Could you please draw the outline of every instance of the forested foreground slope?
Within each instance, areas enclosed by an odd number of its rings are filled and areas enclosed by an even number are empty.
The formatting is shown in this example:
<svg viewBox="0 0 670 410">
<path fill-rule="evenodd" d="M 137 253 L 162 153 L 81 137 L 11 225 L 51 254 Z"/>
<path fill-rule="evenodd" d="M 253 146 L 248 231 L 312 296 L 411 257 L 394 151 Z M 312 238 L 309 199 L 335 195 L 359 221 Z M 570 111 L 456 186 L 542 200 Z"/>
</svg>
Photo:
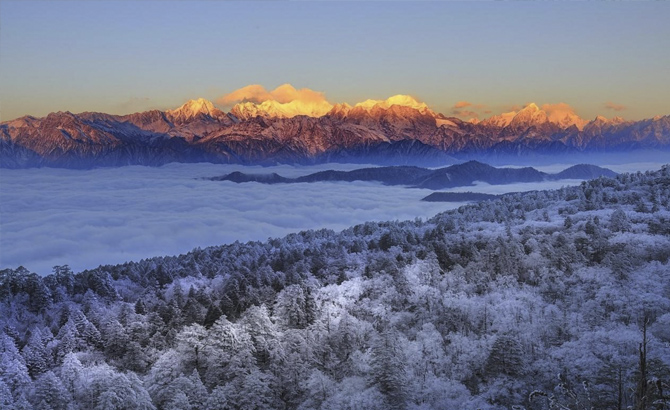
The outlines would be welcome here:
<svg viewBox="0 0 670 410">
<path fill-rule="evenodd" d="M 0 271 L 0 408 L 73 409 L 314 409 L 568 409 L 670 409 L 670 166 L 659 171 L 602 178 L 559 190 L 508 195 L 441 214 L 428 221 L 368 223 L 337 233 L 328 230 L 303 232 L 280 239 L 199 249 L 185 255 L 152 259 L 73 274 L 66 266 L 54 267 L 54 274 L 43 278 L 22 269 Z"/>
</svg>

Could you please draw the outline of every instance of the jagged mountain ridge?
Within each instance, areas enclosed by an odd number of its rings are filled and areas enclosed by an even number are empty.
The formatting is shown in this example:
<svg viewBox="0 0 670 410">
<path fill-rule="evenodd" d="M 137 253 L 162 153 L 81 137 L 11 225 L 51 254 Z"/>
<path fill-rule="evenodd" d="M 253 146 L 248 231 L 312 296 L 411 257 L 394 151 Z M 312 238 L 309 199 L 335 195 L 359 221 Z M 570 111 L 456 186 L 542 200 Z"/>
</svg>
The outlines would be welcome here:
<svg viewBox="0 0 670 410">
<path fill-rule="evenodd" d="M 266 174 L 248 174 L 237 171 L 226 175 L 208 178 L 214 181 L 230 181 L 238 183 L 255 182 L 268 184 L 285 183 L 305 183 L 327 181 L 371 181 L 380 182 L 387 185 L 402 185 L 420 188 L 433 189 L 441 189 L 472 185 L 476 181 L 481 181 L 494 185 L 498 185 L 523 182 L 539 182 L 547 180 L 574 179 L 593 179 L 601 176 L 610 177 L 616 177 L 616 173 L 608 169 L 592 165 L 582 164 L 572 166 L 558 173 L 552 174 L 539 171 L 531 167 L 517 168 L 498 168 L 476 161 L 469 161 L 464 163 L 433 170 L 414 166 L 400 166 L 365 168 L 349 171 L 326 170 L 295 178 L 286 178 L 276 173 Z"/>
<path fill-rule="evenodd" d="M 240 115 L 240 103 L 226 114 L 204 99 L 193 100 L 174 110 L 160 111 L 156 110 L 120 116 L 101 113 L 84 113 L 56 112 L 41 118 L 27 116 L 0 124 L 0 155 L 3 167 L 57 166 L 68 167 L 114 166 L 131 164 L 158 165 L 170 162 L 201 162 L 256 164 L 343 162 L 373 162 L 387 164 L 436 164 L 455 163 L 453 156 L 500 154 L 525 155 L 531 153 L 558 153 L 629 150 L 639 148 L 666 149 L 670 148 L 670 115 L 635 122 L 599 117 L 585 124 L 579 123 L 578 117 L 553 120 L 533 103 L 517 113 L 506 113 L 477 123 L 467 122 L 436 113 L 407 96 L 396 96 L 384 101 L 371 100 L 352 106 L 338 104 L 322 115 L 326 107 L 311 115 L 276 115 L 261 110 L 263 105 L 253 104 L 253 115 Z"/>
</svg>

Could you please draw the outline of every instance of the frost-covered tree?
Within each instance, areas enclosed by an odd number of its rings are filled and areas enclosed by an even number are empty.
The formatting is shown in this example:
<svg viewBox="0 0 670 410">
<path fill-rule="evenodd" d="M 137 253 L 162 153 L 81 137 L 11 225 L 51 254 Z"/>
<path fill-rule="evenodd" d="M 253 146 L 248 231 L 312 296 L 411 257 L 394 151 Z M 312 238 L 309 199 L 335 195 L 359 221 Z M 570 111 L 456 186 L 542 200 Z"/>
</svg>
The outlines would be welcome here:
<svg viewBox="0 0 670 410">
<path fill-rule="evenodd" d="M 265 305 L 259 306 L 253 306 L 246 310 L 239 322 L 251 338 L 253 345 L 253 349 L 258 365 L 262 367 L 267 366 L 272 358 L 277 356 L 279 351 L 279 332 L 276 325 L 272 321 L 269 313 Z"/>
<path fill-rule="evenodd" d="M 181 360 L 184 366 L 185 365 L 188 372 L 192 369 L 200 370 L 202 366 L 202 360 L 203 350 L 206 344 L 207 332 L 203 326 L 197 324 L 193 324 L 184 328 L 181 332 L 178 333 L 176 338 L 177 346 L 176 348 L 180 355 Z"/>
<path fill-rule="evenodd" d="M 277 322 L 287 327 L 292 328 L 301 329 L 306 327 L 313 322 L 315 311 L 314 301 L 310 290 L 299 285 L 292 285 L 283 289 L 277 296 L 277 300 L 274 309 Z"/>
<path fill-rule="evenodd" d="M 397 409 L 402 409 L 406 407 L 408 400 L 406 365 L 399 336 L 395 330 L 391 329 L 386 329 L 378 336 L 371 347 L 370 358 L 370 381 L 379 391 L 385 398 L 388 408 Z"/>
<path fill-rule="evenodd" d="M 14 341 L 2 331 L 0 331 L 0 369 L 3 369 L 0 373 L 0 378 L 9 389 L 16 400 L 19 397 L 23 394 L 30 391 L 32 387 L 32 382 L 28 372 L 28 369 L 23 358 L 19 353 Z"/>
<path fill-rule="evenodd" d="M 29 372 L 33 378 L 45 372 L 52 367 L 52 358 L 46 346 L 47 341 L 43 336 L 42 332 L 37 328 L 35 328 L 23 349 L 21 353 L 24 359 Z"/>
<path fill-rule="evenodd" d="M 230 406 L 241 410 L 260 410 L 267 409 L 269 410 L 282 408 L 277 401 L 276 395 L 272 388 L 272 376 L 258 370 L 254 370 L 249 373 L 227 384 L 224 391 Z"/>
<path fill-rule="evenodd" d="M 610 229 L 615 232 L 628 232 L 631 228 L 630 222 L 627 215 L 621 208 L 615 210 L 612 214 L 610 218 Z"/>
<path fill-rule="evenodd" d="M 35 380 L 35 391 L 33 396 L 33 400 L 36 406 L 41 407 L 43 403 L 47 404 L 49 409 L 58 410 L 66 410 L 72 401 L 72 397 L 69 391 L 64 386 L 60 379 L 51 371 L 47 371 Z"/>
<path fill-rule="evenodd" d="M 212 391 L 207 398 L 204 407 L 208 409 L 217 410 L 226 410 L 230 408 L 228 402 L 227 395 L 226 397 L 225 387 L 221 386 L 216 386 Z"/>
<path fill-rule="evenodd" d="M 525 360 L 522 349 L 517 337 L 509 334 L 505 334 L 497 337 L 491 349 L 486 365 L 486 372 L 492 376 L 501 375 L 516 376 L 523 373 Z"/>
<path fill-rule="evenodd" d="M 13 409 L 14 401 L 12 394 L 9 388 L 4 381 L 0 378 L 0 410 L 9 410 Z"/>
<path fill-rule="evenodd" d="M 242 377 L 257 369 L 254 354 L 254 347 L 250 336 L 242 326 L 228 321 L 226 317 L 222 315 L 209 330 L 207 338 L 204 342 L 203 351 L 206 358 L 205 384 L 212 386 L 222 385 L 228 381 Z"/>
</svg>

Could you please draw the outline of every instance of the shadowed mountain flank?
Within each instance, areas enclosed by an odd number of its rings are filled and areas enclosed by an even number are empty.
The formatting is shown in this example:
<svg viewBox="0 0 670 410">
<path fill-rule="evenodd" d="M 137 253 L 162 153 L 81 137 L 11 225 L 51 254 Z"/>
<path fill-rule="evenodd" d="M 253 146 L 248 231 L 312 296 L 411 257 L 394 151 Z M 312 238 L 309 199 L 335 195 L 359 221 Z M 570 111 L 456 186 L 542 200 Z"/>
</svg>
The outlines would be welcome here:
<svg viewBox="0 0 670 410">
<path fill-rule="evenodd" d="M 612 177 L 618 175 L 609 169 L 591 165 L 582 164 L 573 166 L 555 174 L 551 174 L 539 171 L 531 167 L 517 168 L 498 168 L 476 161 L 469 161 L 464 163 L 438 169 L 431 169 L 412 166 L 398 166 L 365 168 L 349 171 L 327 170 L 295 178 L 286 178 L 275 173 L 269 174 L 247 174 L 240 172 L 235 172 L 225 175 L 207 178 L 214 181 L 230 181 L 238 183 L 255 182 L 267 184 L 288 183 L 305 183 L 329 181 L 342 181 L 346 182 L 361 181 L 379 182 L 386 185 L 399 185 L 436 190 L 464 186 L 469 186 L 476 182 L 482 182 L 492 185 L 500 185 L 524 182 L 540 182 L 548 180 L 575 179 L 583 179 L 596 178 L 601 176 Z"/>
</svg>

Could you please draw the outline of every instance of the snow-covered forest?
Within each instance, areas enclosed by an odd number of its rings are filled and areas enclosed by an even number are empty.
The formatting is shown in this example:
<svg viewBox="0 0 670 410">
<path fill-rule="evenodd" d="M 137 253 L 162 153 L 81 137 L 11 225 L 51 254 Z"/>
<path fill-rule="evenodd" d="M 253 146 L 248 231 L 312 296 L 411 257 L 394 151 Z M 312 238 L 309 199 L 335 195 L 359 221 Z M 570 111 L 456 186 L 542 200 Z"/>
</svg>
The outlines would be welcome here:
<svg viewBox="0 0 670 410">
<path fill-rule="evenodd" d="M 427 221 L 365 223 L 338 233 L 329 230 L 307 231 L 272 240 L 198 249 L 183 255 L 101 267 L 75 274 L 66 266 L 56 266 L 51 276 L 41 277 L 22 268 L 0 270 L 0 409 L 509 409 L 670 409 L 670 165 L 655 172 L 623 174 L 613 179 L 601 178 L 560 190 L 512 194 L 443 213 Z"/>
</svg>

